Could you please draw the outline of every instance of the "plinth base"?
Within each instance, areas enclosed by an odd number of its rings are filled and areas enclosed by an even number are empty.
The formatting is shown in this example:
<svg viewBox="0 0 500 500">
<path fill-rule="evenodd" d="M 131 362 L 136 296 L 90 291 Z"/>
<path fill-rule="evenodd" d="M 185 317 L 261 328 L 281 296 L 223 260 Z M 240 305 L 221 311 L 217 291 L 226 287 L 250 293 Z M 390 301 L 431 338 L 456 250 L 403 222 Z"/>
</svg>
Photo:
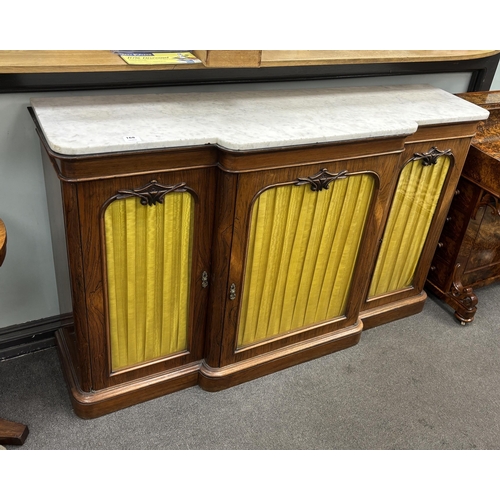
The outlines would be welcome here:
<svg viewBox="0 0 500 500">
<path fill-rule="evenodd" d="M 65 378 L 69 389 L 70 397 L 75 413 L 80 417 L 86 419 L 95 418 L 143 402 L 199 384 L 202 389 L 209 391 L 219 391 L 346 348 L 356 345 L 359 341 L 363 330 L 418 313 L 422 311 L 427 295 L 423 292 L 414 297 L 361 312 L 361 319 L 354 325 L 310 339 L 236 363 L 221 367 L 211 367 L 203 360 L 171 370 L 107 388 L 88 392 L 83 391 L 79 384 L 66 338 L 63 327 L 56 334 L 57 344 Z"/>
<path fill-rule="evenodd" d="M 424 290 L 416 296 L 390 303 L 360 312 L 360 317 L 363 322 L 365 330 L 391 322 L 400 319 L 420 313 L 423 309 L 427 296 Z"/>
</svg>

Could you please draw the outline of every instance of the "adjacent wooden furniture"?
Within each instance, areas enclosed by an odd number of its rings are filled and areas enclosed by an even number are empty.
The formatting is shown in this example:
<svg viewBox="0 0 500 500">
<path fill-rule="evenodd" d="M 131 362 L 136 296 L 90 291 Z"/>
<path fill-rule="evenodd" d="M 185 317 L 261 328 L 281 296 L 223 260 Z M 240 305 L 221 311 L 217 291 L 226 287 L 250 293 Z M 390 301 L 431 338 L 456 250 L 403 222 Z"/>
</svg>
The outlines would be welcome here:
<svg viewBox="0 0 500 500">
<path fill-rule="evenodd" d="M 461 98 L 487 109 L 490 113 L 489 118 L 479 124 L 477 133 L 472 142 L 457 189 L 457 193 L 451 206 L 432 264 L 427 283 L 427 288 L 452 307 L 455 311 L 455 317 L 464 325 L 472 321 L 477 311 L 477 297 L 473 290 L 500 280 L 500 91 L 459 94 Z"/>
<path fill-rule="evenodd" d="M 23 424 L 6 420 L 0 418 L 0 444 L 15 445 L 23 445 L 29 432 L 29 430 L 27 426 Z M 3 263 L 6 255 L 7 241 L 7 234 L 4 222 L 0 218 L 0 267 Z"/>
<path fill-rule="evenodd" d="M 75 326 L 62 328 L 57 335 L 59 350 L 74 409 L 82 418 L 91 418 L 195 384 L 214 392 L 359 343 L 361 330 L 422 311 L 426 295 L 422 288 L 478 120 L 487 116 L 485 111 L 431 87 L 278 92 L 98 98 L 56 101 L 35 99 L 31 110 L 41 141 L 61 301 L 71 293 Z M 427 125 L 419 126 L 411 114 L 425 115 Z M 141 148 L 139 138 L 149 144 L 157 139 L 156 147 Z M 124 136 L 122 130 L 135 130 L 137 135 Z M 68 253 L 70 289 L 66 284 Z M 180 140 L 190 146 L 174 146 Z"/>
</svg>

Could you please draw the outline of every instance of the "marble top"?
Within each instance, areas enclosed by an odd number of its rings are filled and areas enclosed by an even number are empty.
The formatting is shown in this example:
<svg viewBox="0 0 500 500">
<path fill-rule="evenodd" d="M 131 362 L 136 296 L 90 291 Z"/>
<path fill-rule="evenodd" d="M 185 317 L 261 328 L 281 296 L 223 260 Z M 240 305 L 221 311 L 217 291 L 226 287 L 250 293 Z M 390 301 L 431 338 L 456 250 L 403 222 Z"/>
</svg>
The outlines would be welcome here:
<svg viewBox="0 0 500 500">
<path fill-rule="evenodd" d="M 50 148 L 57 153 L 75 155 L 210 144 L 215 144 L 231 150 L 248 150 L 385 137 L 411 135 L 420 126 L 483 120 L 488 117 L 488 111 L 442 90 L 426 85 L 396 85 L 390 86 L 319 89 L 177 93 L 76 96 L 52 98 L 32 98 L 31 104 Z"/>
</svg>

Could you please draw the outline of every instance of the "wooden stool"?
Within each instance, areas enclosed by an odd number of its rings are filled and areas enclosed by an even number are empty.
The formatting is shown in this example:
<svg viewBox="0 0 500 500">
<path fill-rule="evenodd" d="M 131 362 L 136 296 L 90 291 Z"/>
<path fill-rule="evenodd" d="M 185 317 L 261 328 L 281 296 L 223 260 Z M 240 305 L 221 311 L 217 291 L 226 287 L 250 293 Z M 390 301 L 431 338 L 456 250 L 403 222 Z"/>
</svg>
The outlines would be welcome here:
<svg viewBox="0 0 500 500">
<path fill-rule="evenodd" d="M 0 444 L 15 445 L 22 445 L 25 441 L 29 431 L 26 425 L 5 420 L 0 418 Z M 5 226 L 2 220 L 0 218 L 0 267 L 5 259 L 6 251 L 7 235 Z"/>
</svg>

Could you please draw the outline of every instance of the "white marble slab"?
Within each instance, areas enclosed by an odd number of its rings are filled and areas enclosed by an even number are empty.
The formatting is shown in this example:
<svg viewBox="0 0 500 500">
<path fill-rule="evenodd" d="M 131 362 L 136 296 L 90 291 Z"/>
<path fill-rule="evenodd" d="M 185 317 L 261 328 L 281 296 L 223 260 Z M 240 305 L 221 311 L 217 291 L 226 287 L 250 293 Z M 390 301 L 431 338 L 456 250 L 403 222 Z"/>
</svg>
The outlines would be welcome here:
<svg viewBox="0 0 500 500">
<path fill-rule="evenodd" d="M 488 117 L 488 111 L 442 90 L 426 85 L 400 85 L 396 86 L 293 90 L 145 94 L 139 95 L 113 95 L 48 98 L 32 98 L 31 104 L 50 147 L 57 153 L 75 155 L 171 147 L 214 144 L 233 150 L 248 150 L 295 145 L 300 145 L 413 134 L 419 126 L 482 120 Z"/>
</svg>

